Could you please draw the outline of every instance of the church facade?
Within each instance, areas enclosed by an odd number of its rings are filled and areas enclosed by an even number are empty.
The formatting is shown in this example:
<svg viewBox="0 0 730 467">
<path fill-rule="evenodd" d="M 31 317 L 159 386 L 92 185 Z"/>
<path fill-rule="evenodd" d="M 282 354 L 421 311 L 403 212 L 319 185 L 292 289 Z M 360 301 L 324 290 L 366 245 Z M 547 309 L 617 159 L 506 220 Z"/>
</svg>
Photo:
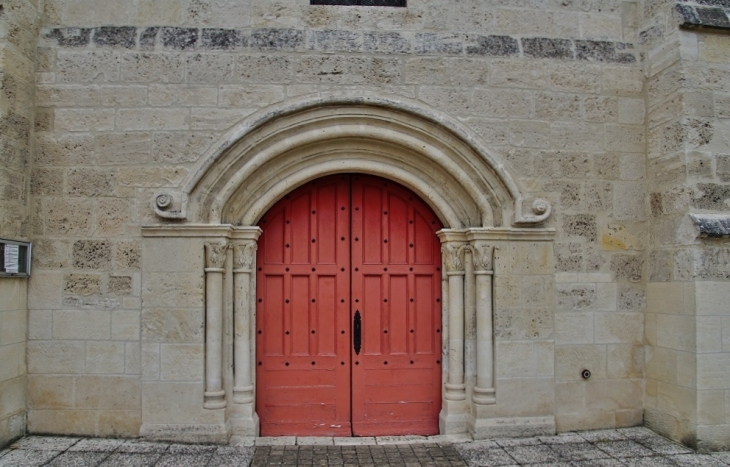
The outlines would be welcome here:
<svg viewBox="0 0 730 467">
<path fill-rule="evenodd" d="M 0 161 L 0 239 L 33 242 L 30 277 L 0 273 L 0 445 L 29 432 L 225 443 L 238 436 L 472 435 L 475 439 L 642 425 L 702 451 L 730 449 L 730 34 L 730 6 L 725 1 L 515 0 L 312 1 L 308 0 L 8 0 L 0 10 Z"/>
</svg>

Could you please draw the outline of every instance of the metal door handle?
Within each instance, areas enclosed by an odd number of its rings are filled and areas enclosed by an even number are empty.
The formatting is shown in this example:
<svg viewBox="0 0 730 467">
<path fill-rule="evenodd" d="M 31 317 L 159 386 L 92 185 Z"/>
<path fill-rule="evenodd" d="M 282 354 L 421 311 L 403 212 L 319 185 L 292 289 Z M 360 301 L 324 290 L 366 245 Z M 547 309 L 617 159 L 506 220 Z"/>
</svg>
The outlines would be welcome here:
<svg viewBox="0 0 730 467">
<path fill-rule="evenodd" d="M 355 353 L 359 355 L 361 348 L 361 316 L 359 310 L 357 310 L 354 316 L 353 325 L 353 341 Z"/>
</svg>

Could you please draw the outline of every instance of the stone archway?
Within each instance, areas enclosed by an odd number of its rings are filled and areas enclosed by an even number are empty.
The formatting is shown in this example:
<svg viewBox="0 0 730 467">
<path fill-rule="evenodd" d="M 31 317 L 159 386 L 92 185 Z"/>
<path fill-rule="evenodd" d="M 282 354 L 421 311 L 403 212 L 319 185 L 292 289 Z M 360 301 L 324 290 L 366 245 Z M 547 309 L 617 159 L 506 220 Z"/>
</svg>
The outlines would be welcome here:
<svg viewBox="0 0 730 467">
<path fill-rule="evenodd" d="M 481 432 L 480 423 L 490 413 L 478 408 L 496 404 L 492 323 L 492 283 L 494 246 L 505 241 L 550 241 L 551 231 L 533 228 L 550 217 L 550 204 L 542 200 L 533 200 L 530 214 L 523 214 L 524 196 L 515 178 L 499 158 L 486 149 L 478 137 L 462 124 L 420 103 L 406 99 L 339 95 L 300 98 L 264 110 L 235 125 L 201 160 L 178 189 L 156 193 L 150 205 L 161 220 L 160 225 L 142 228 L 146 237 L 197 237 L 205 243 L 205 386 L 203 406 L 210 411 L 220 411 L 218 433 L 257 435 L 259 421 L 254 409 L 255 381 L 252 360 L 254 350 L 255 251 L 261 230 L 255 226 L 261 216 L 285 194 L 314 179 L 337 173 L 363 173 L 388 178 L 410 189 L 430 205 L 445 227 L 440 233 L 443 261 L 443 398 L 439 424 L 441 433 Z M 229 378 L 224 370 L 224 329 L 228 320 L 232 329 L 234 370 Z M 468 316 L 475 325 L 472 358 L 467 362 L 465 346 L 465 321 Z M 466 368 L 471 368 L 472 378 L 467 382 Z"/>
</svg>

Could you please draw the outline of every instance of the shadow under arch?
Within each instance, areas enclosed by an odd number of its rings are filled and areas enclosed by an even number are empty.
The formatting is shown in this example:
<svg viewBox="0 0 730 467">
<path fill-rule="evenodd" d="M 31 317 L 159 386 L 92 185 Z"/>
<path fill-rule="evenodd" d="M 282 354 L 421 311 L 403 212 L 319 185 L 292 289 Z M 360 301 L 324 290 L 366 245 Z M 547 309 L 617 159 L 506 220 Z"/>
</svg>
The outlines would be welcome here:
<svg viewBox="0 0 730 467">
<path fill-rule="evenodd" d="M 203 224 L 255 225 L 260 217 L 283 195 L 311 180 L 335 173 L 366 173 L 390 179 L 412 190 L 430 205 L 448 228 L 524 226 L 541 223 L 549 217 L 551 208 L 545 200 L 534 200 L 530 214 L 523 214 L 524 197 L 516 179 L 502 161 L 485 147 L 475 133 L 456 120 L 420 102 L 408 98 L 340 93 L 299 97 L 264 109 L 238 123 L 201 157 L 197 166 L 190 172 L 177 191 L 167 190 L 155 194 L 151 207 L 159 217 Z"/>
</svg>

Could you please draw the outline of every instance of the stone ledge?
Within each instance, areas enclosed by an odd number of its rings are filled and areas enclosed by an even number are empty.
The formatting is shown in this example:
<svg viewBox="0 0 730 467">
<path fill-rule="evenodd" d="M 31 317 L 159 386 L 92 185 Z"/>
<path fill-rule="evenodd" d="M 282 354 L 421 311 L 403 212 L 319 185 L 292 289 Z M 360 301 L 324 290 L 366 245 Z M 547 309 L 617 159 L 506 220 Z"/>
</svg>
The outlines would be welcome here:
<svg viewBox="0 0 730 467">
<path fill-rule="evenodd" d="M 730 214 L 689 214 L 698 229 L 701 237 L 716 238 L 725 238 L 730 237 Z"/>
<path fill-rule="evenodd" d="M 636 63 L 634 44 L 624 42 L 581 40 L 568 38 L 516 37 L 509 36 L 448 33 L 405 33 L 388 31 L 311 30 L 262 28 L 256 29 L 230 29 L 208 28 L 106 26 L 91 28 L 62 28 L 44 29 L 40 36 L 46 45 L 77 49 L 93 49 L 106 48 L 147 51 L 196 51 L 311 52 L 331 53 L 335 52 L 427 56 L 434 55 L 480 57 L 517 57 L 617 63 Z"/>
<path fill-rule="evenodd" d="M 730 3 L 726 0 L 698 0 L 699 4 L 679 3 L 675 4 L 675 9 L 679 15 L 681 21 L 680 26 L 687 28 L 703 28 L 721 30 L 730 30 Z"/>
</svg>

